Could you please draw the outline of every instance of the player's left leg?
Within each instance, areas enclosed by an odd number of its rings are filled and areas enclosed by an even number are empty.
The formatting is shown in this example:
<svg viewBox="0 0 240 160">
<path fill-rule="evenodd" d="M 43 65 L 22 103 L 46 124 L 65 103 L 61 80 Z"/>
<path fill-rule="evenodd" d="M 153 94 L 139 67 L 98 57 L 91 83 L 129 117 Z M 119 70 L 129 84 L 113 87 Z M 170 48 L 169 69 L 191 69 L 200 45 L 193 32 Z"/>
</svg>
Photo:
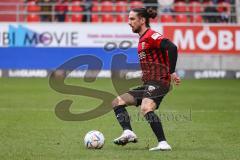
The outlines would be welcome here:
<svg viewBox="0 0 240 160">
<path fill-rule="evenodd" d="M 133 105 L 136 103 L 134 97 L 130 94 L 129 93 L 125 93 L 125 94 L 119 96 L 113 100 L 112 104 L 115 115 L 117 119 L 123 130 L 123 133 L 118 138 L 114 139 L 114 141 L 113 142 L 118 145 L 125 145 L 130 142 L 136 143 L 137 142 L 137 138 L 136 134 L 132 131 L 132 129 L 130 121 L 130 117 L 126 109 L 125 108 L 129 105 Z"/>
<path fill-rule="evenodd" d="M 151 148 L 150 151 L 161 150 L 171 150 L 171 146 L 167 143 L 164 133 L 163 129 L 162 124 L 157 114 L 154 113 L 154 111 L 157 107 L 156 102 L 152 99 L 148 98 L 144 98 L 142 101 L 141 107 L 141 111 L 144 116 L 150 125 L 153 131 L 157 138 L 159 143 L 157 147 Z"/>
</svg>

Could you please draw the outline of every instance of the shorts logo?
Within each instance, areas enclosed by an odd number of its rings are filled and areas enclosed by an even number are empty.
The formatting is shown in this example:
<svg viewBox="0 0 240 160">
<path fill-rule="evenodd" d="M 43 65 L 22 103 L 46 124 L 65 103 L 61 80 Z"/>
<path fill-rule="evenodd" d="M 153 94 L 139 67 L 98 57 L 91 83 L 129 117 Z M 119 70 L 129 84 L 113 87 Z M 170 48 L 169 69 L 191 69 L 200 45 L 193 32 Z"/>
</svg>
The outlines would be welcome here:
<svg viewBox="0 0 240 160">
<path fill-rule="evenodd" d="M 156 88 L 155 87 L 150 85 L 149 87 L 148 85 L 148 91 L 151 92 L 155 90 Z"/>
</svg>

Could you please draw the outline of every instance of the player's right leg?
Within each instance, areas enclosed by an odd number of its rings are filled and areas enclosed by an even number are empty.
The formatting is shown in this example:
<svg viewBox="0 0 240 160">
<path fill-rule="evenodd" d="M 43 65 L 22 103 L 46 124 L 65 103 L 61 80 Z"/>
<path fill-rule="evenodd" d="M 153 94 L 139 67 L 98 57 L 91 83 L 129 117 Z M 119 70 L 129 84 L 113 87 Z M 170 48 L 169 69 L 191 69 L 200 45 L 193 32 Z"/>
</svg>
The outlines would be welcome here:
<svg viewBox="0 0 240 160">
<path fill-rule="evenodd" d="M 125 107 L 127 107 L 127 105 L 134 105 L 136 104 L 135 100 L 133 96 L 127 93 L 123 94 L 124 95 L 119 96 L 112 101 L 112 106 L 115 113 L 117 119 L 123 130 L 123 132 L 121 136 L 115 139 L 114 140 L 113 142 L 118 145 L 125 145 L 130 142 L 136 143 L 137 142 L 137 138 L 136 134 L 132 131 L 132 128 L 130 122 L 130 118 L 128 113 Z"/>
<path fill-rule="evenodd" d="M 143 98 L 141 106 L 141 111 L 148 122 L 149 123 L 152 130 L 156 136 L 158 140 L 158 146 L 155 147 L 150 149 L 150 151 L 156 151 L 160 150 L 163 151 L 167 151 L 171 150 L 171 146 L 167 143 L 164 133 L 161 121 L 160 120 L 160 119 L 156 113 L 154 113 L 154 110 L 158 107 L 155 105 L 159 104 L 162 98 L 152 98 L 154 99 L 147 98 Z"/>
</svg>

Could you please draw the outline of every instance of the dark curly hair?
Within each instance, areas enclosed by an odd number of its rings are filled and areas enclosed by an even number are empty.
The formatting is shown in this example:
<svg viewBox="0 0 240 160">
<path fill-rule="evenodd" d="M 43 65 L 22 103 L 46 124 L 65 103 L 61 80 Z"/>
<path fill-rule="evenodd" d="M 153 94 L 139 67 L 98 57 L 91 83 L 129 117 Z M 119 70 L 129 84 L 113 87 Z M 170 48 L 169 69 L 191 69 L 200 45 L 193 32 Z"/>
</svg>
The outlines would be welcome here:
<svg viewBox="0 0 240 160">
<path fill-rule="evenodd" d="M 137 13 L 137 16 L 142 17 L 146 19 L 146 23 L 145 23 L 147 27 L 150 27 L 150 20 L 149 20 L 150 18 L 154 19 L 157 15 L 157 11 L 151 8 L 136 8 L 132 9 L 132 11 Z"/>
</svg>

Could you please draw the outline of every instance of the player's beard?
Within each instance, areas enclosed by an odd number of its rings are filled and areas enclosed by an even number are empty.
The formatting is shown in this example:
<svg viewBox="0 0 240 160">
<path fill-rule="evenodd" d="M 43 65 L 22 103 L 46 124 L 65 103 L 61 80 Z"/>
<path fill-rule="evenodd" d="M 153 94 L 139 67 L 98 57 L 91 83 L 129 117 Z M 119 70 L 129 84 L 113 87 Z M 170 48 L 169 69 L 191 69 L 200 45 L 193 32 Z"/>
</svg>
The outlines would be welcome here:
<svg viewBox="0 0 240 160">
<path fill-rule="evenodd" d="M 139 33 L 141 29 L 141 27 L 135 27 L 137 28 L 132 28 L 133 33 Z"/>
</svg>

